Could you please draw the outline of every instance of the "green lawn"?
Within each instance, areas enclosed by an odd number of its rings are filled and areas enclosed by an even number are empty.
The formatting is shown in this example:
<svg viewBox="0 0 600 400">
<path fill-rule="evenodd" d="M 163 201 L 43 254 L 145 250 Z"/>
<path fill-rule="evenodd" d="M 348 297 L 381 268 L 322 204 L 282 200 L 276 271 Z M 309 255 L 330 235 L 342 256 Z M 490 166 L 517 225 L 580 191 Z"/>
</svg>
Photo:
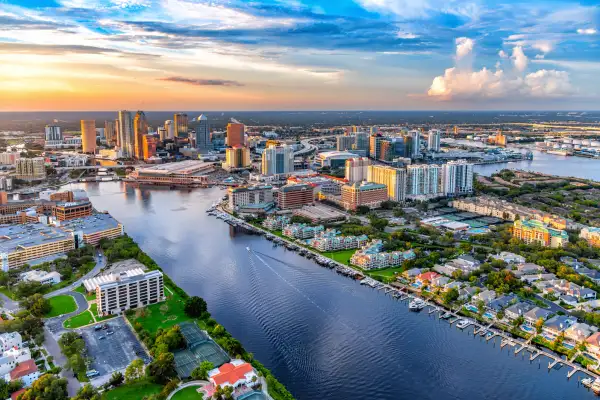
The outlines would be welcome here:
<svg viewBox="0 0 600 400">
<path fill-rule="evenodd" d="M 151 383 L 146 381 L 129 384 L 125 384 L 117 388 L 107 392 L 102 395 L 102 400 L 137 400 L 141 399 L 145 396 L 149 396 L 154 394 L 158 394 L 162 389 L 161 385 Z"/>
<path fill-rule="evenodd" d="M 95 317 L 98 322 L 116 317 L 116 315 L 111 315 L 104 317 L 100 317 L 98 316 L 97 305 L 96 303 L 92 303 L 89 309 L 90 311 Z"/>
<path fill-rule="evenodd" d="M 151 333 L 155 332 L 160 328 L 167 328 L 191 319 L 184 313 L 184 306 L 185 302 L 180 296 L 175 293 L 171 294 L 165 285 L 165 293 L 167 296 L 167 301 L 147 306 L 145 309 L 146 315 L 142 317 L 137 318 L 135 314 L 127 317 L 131 323 L 138 322 L 142 325 L 144 329 Z"/>
<path fill-rule="evenodd" d="M 203 399 L 203 394 L 195 392 L 200 387 L 196 386 L 194 387 L 187 387 L 176 393 L 172 398 L 172 400 L 198 400 Z"/>
<path fill-rule="evenodd" d="M 1 287 L 0 288 L 0 293 L 1 293 L 5 295 L 9 298 L 13 300 L 17 300 L 16 297 L 16 295 L 5 286 Z"/>
<path fill-rule="evenodd" d="M 71 329 L 78 328 L 82 326 L 90 324 L 94 322 L 92 315 L 89 310 L 85 310 L 87 311 L 72 317 L 66 320 L 63 324 L 65 328 L 69 328 Z"/>
<path fill-rule="evenodd" d="M 77 306 L 75 301 L 73 297 L 69 295 L 59 295 L 49 299 L 51 309 L 49 313 L 45 315 L 45 318 L 49 318 L 73 312 L 77 310 Z"/>
<path fill-rule="evenodd" d="M 90 293 L 92 294 L 87 294 L 87 293 L 83 285 L 75 289 L 75 291 L 81 293 L 85 296 L 88 301 L 97 299 L 96 298 L 96 293 L 94 292 Z"/>
<path fill-rule="evenodd" d="M 358 249 L 346 249 L 348 250 L 344 250 L 329 252 L 322 252 L 323 255 L 333 260 L 341 263 L 345 265 L 349 265 L 350 260 L 352 256 L 357 250 Z M 315 250 L 317 249 L 312 249 Z"/>
</svg>

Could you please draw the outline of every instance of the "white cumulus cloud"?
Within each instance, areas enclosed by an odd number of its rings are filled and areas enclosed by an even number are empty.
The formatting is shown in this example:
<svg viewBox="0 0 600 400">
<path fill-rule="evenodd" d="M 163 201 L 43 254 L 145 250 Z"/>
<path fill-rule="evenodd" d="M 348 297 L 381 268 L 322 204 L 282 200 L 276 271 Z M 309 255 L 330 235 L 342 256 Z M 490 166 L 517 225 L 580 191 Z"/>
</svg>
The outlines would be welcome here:
<svg viewBox="0 0 600 400">
<path fill-rule="evenodd" d="M 577 33 L 583 35 L 593 35 L 597 33 L 597 30 L 593 28 L 589 28 L 585 29 L 577 29 Z"/>
<path fill-rule="evenodd" d="M 523 49 L 521 46 L 515 46 L 513 49 L 512 57 L 511 58 L 513 61 L 516 69 L 522 72 L 526 70 L 528 63 L 528 59 L 526 55 L 524 54 Z"/>
<path fill-rule="evenodd" d="M 459 60 L 471 54 L 474 47 L 474 42 L 471 38 L 461 37 L 456 39 L 456 56 L 457 60 Z"/>
</svg>

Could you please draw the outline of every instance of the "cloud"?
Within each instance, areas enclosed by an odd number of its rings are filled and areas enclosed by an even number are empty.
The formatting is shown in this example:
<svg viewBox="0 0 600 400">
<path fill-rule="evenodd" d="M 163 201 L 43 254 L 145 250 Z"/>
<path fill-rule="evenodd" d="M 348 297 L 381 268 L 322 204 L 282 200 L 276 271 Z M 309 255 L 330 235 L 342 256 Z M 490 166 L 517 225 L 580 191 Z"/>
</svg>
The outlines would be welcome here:
<svg viewBox="0 0 600 400">
<path fill-rule="evenodd" d="M 585 29 L 577 29 L 577 33 L 581 35 L 595 35 L 597 32 L 597 30 L 593 28 L 589 28 Z"/>
<path fill-rule="evenodd" d="M 472 52 L 474 45 L 474 41 L 471 39 L 465 37 L 461 37 L 456 39 L 456 56 L 457 60 L 463 59 L 465 57 L 472 53 Z"/>
<path fill-rule="evenodd" d="M 542 69 L 528 74 L 524 73 L 528 63 L 527 57 L 520 46 L 516 46 L 513 50 L 512 59 L 514 66 L 514 71 L 505 71 L 500 68 L 501 64 L 497 63 L 495 72 L 485 67 L 475 72 L 469 68 L 454 67 L 446 69 L 443 75 L 435 77 L 427 93 L 431 97 L 441 100 L 464 99 L 500 99 L 513 96 L 539 98 L 552 98 L 566 96 L 573 93 L 568 72 L 563 71 L 549 70 Z M 506 52 L 500 51 L 499 55 L 502 59 L 507 57 Z M 460 44 L 457 39 L 457 57 Z"/>
<path fill-rule="evenodd" d="M 500 50 L 498 53 L 498 55 L 500 58 L 505 59 L 509 57 L 507 53 L 503 50 Z"/>
<path fill-rule="evenodd" d="M 538 50 L 544 53 L 549 53 L 553 48 L 553 43 L 549 41 L 537 41 L 532 44 L 533 48 Z"/>
<path fill-rule="evenodd" d="M 479 14 L 480 10 L 476 2 L 463 0 L 354 0 L 365 9 L 369 11 L 392 14 L 401 19 L 421 19 L 428 18 L 436 14 L 446 14 L 453 15 L 469 19 L 475 19 Z"/>
<path fill-rule="evenodd" d="M 519 71 L 524 72 L 527 67 L 528 63 L 528 59 L 526 55 L 525 55 L 521 46 L 517 46 L 513 48 L 513 51 L 511 59 L 512 59 L 516 69 Z"/>
<path fill-rule="evenodd" d="M 195 79 L 178 76 L 171 76 L 173 77 L 159 78 L 157 80 L 163 81 L 183 83 L 196 86 L 245 86 L 241 83 L 236 81 L 231 80 L 213 79 Z"/>
</svg>

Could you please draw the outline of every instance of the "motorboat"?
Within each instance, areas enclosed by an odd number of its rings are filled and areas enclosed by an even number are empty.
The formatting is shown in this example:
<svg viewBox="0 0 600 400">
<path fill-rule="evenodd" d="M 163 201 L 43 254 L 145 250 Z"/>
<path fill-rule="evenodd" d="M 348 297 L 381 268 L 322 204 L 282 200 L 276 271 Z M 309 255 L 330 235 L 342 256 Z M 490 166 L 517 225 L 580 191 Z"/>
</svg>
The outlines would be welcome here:
<svg viewBox="0 0 600 400">
<path fill-rule="evenodd" d="M 594 394 L 599 395 L 600 395 L 600 379 L 596 379 L 591 385 L 590 387 Z"/>
<path fill-rule="evenodd" d="M 470 325 L 470 321 L 466 319 L 460 319 L 462 320 L 458 321 L 456 326 L 460 329 L 463 329 Z"/>
<path fill-rule="evenodd" d="M 417 299 L 413 299 L 409 304 L 409 310 L 411 311 L 415 311 L 415 312 L 420 310 L 419 308 L 419 304 Z"/>
<path fill-rule="evenodd" d="M 588 377 L 581 380 L 581 384 L 585 387 L 587 388 L 591 387 L 594 381 L 592 378 Z"/>
<path fill-rule="evenodd" d="M 445 319 L 449 319 L 452 315 L 451 313 L 448 312 L 444 313 L 441 317 L 441 318 L 447 320 Z"/>
</svg>

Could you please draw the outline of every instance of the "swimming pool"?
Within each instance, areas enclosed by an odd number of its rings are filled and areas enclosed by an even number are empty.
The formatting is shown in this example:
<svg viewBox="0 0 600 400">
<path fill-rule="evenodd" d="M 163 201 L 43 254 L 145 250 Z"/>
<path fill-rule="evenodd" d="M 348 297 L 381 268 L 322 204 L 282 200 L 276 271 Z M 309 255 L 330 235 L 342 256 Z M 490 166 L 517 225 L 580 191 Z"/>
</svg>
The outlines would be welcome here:
<svg viewBox="0 0 600 400">
<path fill-rule="evenodd" d="M 531 333 L 534 331 L 534 328 L 530 326 L 526 325 L 521 325 L 521 329 L 526 332 Z"/>
<path fill-rule="evenodd" d="M 239 399 L 236 400 L 266 400 L 266 396 L 263 393 L 259 392 L 249 392 L 251 393 L 247 393 L 237 398 Z"/>
<path fill-rule="evenodd" d="M 565 347 L 567 349 L 572 350 L 574 347 L 575 346 L 571 344 L 566 342 L 563 342 L 563 347 Z"/>
<path fill-rule="evenodd" d="M 421 287 L 421 283 L 419 282 L 414 282 L 416 283 L 412 283 L 411 286 L 416 288 L 420 288 Z"/>
<path fill-rule="evenodd" d="M 465 306 L 466 309 L 472 312 L 477 313 L 479 312 L 478 308 L 476 306 L 469 304 Z"/>
<path fill-rule="evenodd" d="M 483 228 L 479 227 L 481 228 L 472 228 L 467 230 L 467 233 L 470 234 L 485 234 L 490 232 L 491 231 L 487 228 Z"/>
<path fill-rule="evenodd" d="M 489 312 L 485 312 L 483 315 L 483 317 L 489 319 L 493 319 L 494 317 L 494 315 Z"/>
</svg>

